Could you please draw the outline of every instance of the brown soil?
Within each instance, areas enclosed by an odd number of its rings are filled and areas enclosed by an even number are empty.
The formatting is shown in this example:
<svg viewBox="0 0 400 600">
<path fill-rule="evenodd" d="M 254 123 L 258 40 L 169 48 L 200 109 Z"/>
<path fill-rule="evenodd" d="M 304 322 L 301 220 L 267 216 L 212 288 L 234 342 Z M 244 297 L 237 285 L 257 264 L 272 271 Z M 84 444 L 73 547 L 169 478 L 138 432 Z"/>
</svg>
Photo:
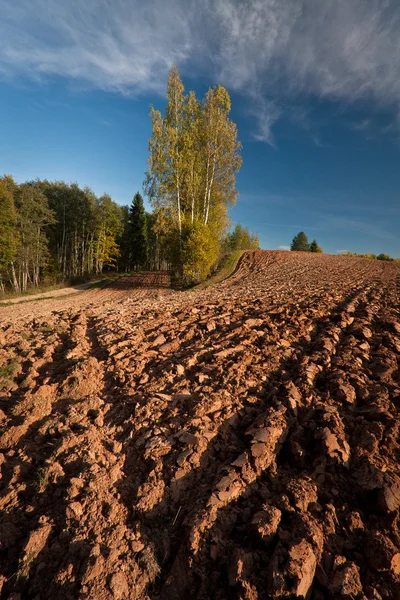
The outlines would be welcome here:
<svg viewBox="0 0 400 600">
<path fill-rule="evenodd" d="M 400 269 L 398 264 L 331 256 L 259 251 L 244 254 L 233 277 L 209 289 L 192 292 L 171 292 L 167 274 L 150 274 L 119 280 L 104 290 L 90 290 L 70 298 L 29 303 L 0 309 L 0 460 L 2 471 L 0 506 L 0 585 L 4 599 L 149 599 L 153 600 L 307 598 L 314 599 L 400 599 L 400 457 L 399 434 Z"/>
<path fill-rule="evenodd" d="M 30 302 L 36 300 L 55 298 L 63 296 L 68 296 L 90 288 L 95 284 L 101 281 L 101 278 L 73 286 L 52 289 L 42 292 L 33 294 L 29 293 L 21 296 L 0 297 L 0 308 L 4 302 L 4 304 L 15 304 L 23 302 Z"/>
</svg>

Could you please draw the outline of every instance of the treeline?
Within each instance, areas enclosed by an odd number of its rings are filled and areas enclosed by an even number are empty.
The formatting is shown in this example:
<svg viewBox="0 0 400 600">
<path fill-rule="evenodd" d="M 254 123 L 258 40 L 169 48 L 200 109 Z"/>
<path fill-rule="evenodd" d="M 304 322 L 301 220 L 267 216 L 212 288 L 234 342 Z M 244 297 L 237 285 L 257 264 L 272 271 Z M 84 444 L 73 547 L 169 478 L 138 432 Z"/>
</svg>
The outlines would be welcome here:
<svg viewBox="0 0 400 600">
<path fill-rule="evenodd" d="M 1 224 L 0 247 L 0 275 L 2 292 L 7 284 L 16 292 L 24 292 L 30 287 L 36 287 L 44 281 L 73 280 L 102 272 L 105 266 L 115 266 L 120 253 L 117 239 L 123 229 L 122 209 L 106 193 L 99 198 L 88 188 L 81 189 L 77 184 L 70 184 L 37 180 L 18 185 L 10 175 L 0 178 L 0 214 Z"/>
<path fill-rule="evenodd" d="M 139 193 L 135 194 L 131 206 L 120 206 L 107 194 L 97 197 L 89 187 L 81 188 L 76 184 L 35 180 L 18 185 L 9 174 L 0 178 L 0 292 L 4 293 L 8 289 L 20 294 L 40 285 L 64 281 L 78 281 L 111 269 L 126 272 L 141 269 L 159 270 L 172 268 L 165 237 L 155 231 L 156 215 L 145 211 L 143 200 Z M 233 232 L 227 235 L 221 245 L 221 252 L 258 246 L 258 238 L 250 234 L 247 229 L 237 225 Z"/>
<path fill-rule="evenodd" d="M 315 239 L 310 243 L 309 242 L 307 237 L 304 232 L 299 232 L 293 239 L 290 248 L 293 251 L 301 251 L 319 253 L 323 252 L 321 248 Z"/>
<path fill-rule="evenodd" d="M 400 258 L 394 258 L 392 257 L 388 254 L 381 253 L 377 255 L 378 254 L 372 253 L 367 253 L 367 254 L 351 252 L 352 251 L 347 251 L 345 252 L 341 252 L 340 255 L 343 256 L 356 257 L 361 258 L 365 258 L 373 260 L 388 261 L 393 261 L 400 262 Z"/>
</svg>

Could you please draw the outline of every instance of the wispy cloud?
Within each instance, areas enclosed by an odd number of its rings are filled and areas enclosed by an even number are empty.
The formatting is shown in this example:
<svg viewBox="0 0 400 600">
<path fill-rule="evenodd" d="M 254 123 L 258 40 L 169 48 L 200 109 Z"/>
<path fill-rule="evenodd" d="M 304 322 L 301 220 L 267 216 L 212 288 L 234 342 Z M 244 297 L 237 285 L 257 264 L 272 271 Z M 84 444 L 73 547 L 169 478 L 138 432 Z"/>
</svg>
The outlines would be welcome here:
<svg viewBox="0 0 400 600">
<path fill-rule="evenodd" d="M 272 132 L 272 128 L 274 124 L 279 118 L 282 112 L 275 102 L 266 99 L 259 95 L 257 99 L 251 98 L 250 107 L 248 111 L 249 115 L 256 119 L 257 125 L 257 129 L 253 134 L 253 139 L 257 141 L 265 142 L 274 147 L 274 137 Z"/>
<path fill-rule="evenodd" d="M 322 141 L 319 135 L 318 134 L 314 134 L 316 135 L 313 135 L 312 140 L 315 146 L 319 147 L 320 148 L 325 147 L 325 145 Z"/>
<path fill-rule="evenodd" d="M 364 120 L 357 122 L 352 125 L 352 129 L 356 131 L 364 131 L 368 130 L 371 126 L 371 119 L 364 119 Z"/>
<path fill-rule="evenodd" d="M 290 246 L 282 245 L 277 248 L 280 250 L 290 250 Z"/>
<path fill-rule="evenodd" d="M 9 0 L 4 0 L 1 11 L 0 32 L 2 42 L 0 50 L 0 70 L 5 75 L 23 74 L 39 80 L 49 76 L 62 76 L 103 89 L 129 93 L 161 91 L 165 84 L 165 74 L 173 63 L 182 64 L 190 56 L 191 44 L 190 12 L 186 11 L 184 3 L 177 0 L 171 0 L 168 5 L 160 0 L 154 0 L 148 4 L 137 1 L 115 0 L 111 2 L 104 0 L 69 0 L 22 0 L 17 5 Z"/>
<path fill-rule="evenodd" d="M 330 215 L 325 215 L 321 224 L 321 228 L 333 230 L 341 230 L 341 229 L 359 232 L 375 238 L 386 240 L 393 240 L 398 238 L 396 236 L 385 228 L 376 223 L 372 223 L 362 220 Z"/>
<path fill-rule="evenodd" d="M 167 71 L 173 62 L 185 73 L 206 72 L 211 79 L 220 81 L 249 98 L 250 110 L 259 123 L 255 138 L 273 144 L 272 126 L 284 111 L 282 100 L 289 104 L 291 99 L 311 96 L 338 100 L 345 105 L 361 99 L 393 109 L 394 119 L 400 103 L 400 6 L 396 0 L 362 0 L 322 2 L 318 0 L 171 0 L 112 0 L 18 0 L 2 0 L 0 15 L 0 77 L 28 76 L 37 80 L 52 76 L 62 76 L 86 85 L 127 94 L 163 92 Z"/>
<path fill-rule="evenodd" d="M 324 229 L 321 227 L 307 226 L 282 224 L 278 224 L 268 223 L 269 228 L 270 227 L 289 228 L 297 229 L 298 231 L 319 230 Z"/>
</svg>

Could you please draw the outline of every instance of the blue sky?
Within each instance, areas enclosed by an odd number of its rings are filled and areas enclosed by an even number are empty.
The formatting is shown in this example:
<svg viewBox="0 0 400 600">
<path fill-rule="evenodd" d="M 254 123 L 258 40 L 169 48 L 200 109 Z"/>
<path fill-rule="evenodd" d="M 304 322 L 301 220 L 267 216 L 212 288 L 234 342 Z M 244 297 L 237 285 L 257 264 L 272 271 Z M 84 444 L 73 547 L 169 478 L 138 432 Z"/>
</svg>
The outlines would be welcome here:
<svg viewBox="0 0 400 600">
<path fill-rule="evenodd" d="M 299 230 L 304 230 L 311 239 L 315 237 L 327 253 L 343 250 L 385 252 L 400 257 L 400 35 L 400 6 L 396 0 L 334 0 L 325 3 L 320 0 L 150 0 L 146 3 L 133 0 L 19 0 L 2 0 L 0 8 L 0 172 L 11 173 L 18 182 L 34 178 L 62 179 L 90 186 L 97 194 L 108 192 L 120 204 L 127 204 L 142 185 L 147 159 L 147 140 L 150 134 L 149 104 L 162 109 L 168 68 L 176 62 L 186 87 L 202 95 L 211 84 L 223 83 L 232 95 L 233 114 L 243 146 L 243 166 L 238 177 L 239 199 L 230 216 L 259 234 L 262 248 L 285 247 Z"/>
</svg>

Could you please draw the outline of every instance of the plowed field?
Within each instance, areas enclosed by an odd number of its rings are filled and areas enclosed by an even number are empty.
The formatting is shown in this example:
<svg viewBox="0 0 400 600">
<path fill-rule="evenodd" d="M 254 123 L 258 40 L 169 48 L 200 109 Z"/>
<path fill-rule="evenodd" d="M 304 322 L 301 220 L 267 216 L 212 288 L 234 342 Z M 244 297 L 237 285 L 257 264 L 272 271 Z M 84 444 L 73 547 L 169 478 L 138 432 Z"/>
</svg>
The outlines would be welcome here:
<svg viewBox="0 0 400 600">
<path fill-rule="evenodd" d="M 244 254 L 235 273 L 226 281 L 202 291 L 173 292 L 166 274 L 149 274 L 121 279 L 106 289 L 85 291 L 70 297 L 0 308 L 0 459 L 2 475 L 0 491 L 0 585 L 4 599 L 128 599 L 175 600 L 299 598 L 324 599 L 400 599 L 400 457 L 399 434 L 400 268 L 399 264 L 324 255 L 257 251 Z"/>
</svg>

